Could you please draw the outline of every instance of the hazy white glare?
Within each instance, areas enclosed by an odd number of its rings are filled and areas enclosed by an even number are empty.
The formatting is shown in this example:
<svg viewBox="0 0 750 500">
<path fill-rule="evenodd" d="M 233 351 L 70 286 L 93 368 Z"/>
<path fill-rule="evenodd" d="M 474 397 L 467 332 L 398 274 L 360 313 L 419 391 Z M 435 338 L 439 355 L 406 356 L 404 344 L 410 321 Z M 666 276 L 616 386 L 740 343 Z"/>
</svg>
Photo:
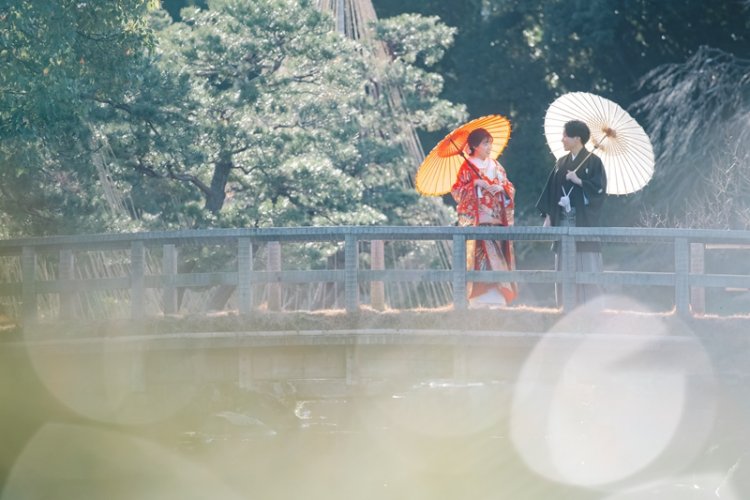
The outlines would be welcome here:
<svg viewBox="0 0 750 500">
<path fill-rule="evenodd" d="M 731 486 L 727 484 L 724 477 L 718 474 L 708 474 L 698 476 L 694 475 L 682 477 L 675 477 L 620 493 L 608 496 L 602 500 L 741 500 Z"/>
<path fill-rule="evenodd" d="M 399 430 L 406 430 L 427 436 L 440 437 L 453 437 L 474 434 L 505 422 L 507 418 L 511 389 L 510 385 L 498 382 L 484 382 L 478 383 L 434 380 L 418 384 L 402 392 L 395 393 L 391 398 L 381 398 L 376 400 L 373 406 L 368 405 L 363 409 L 365 418 L 369 420 L 380 419 L 381 425 Z"/>
<path fill-rule="evenodd" d="M 513 398 L 511 417 L 511 439 L 526 464 L 536 473 L 558 482 L 587 487 L 600 487 L 626 479 L 643 471 L 656 462 L 671 473 L 686 465 L 700 449 L 711 429 L 714 417 L 715 395 L 710 390 L 713 375 L 708 358 L 698 341 L 684 331 L 672 336 L 661 317 L 645 315 L 625 325 L 617 314 L 599 314 L 601 304 L 594 303 L 571 313 L 552 329 L 557 335 L 543 338 L 535 347 L 522 368 Z M 608 297 L 606 302 L 622 304 L 628 299 Z"/>
<path fill-rule="evenodd" d="M 241 497 L 210 473 L 190 462 L 152 443 L 124 434 L 72 425 L 46 424 L 27 444 L 10 473 L 0 500 L 12 500 L 24 498 L 51 498 L 85 500 L 91 499 L 126 500 L 132 499 L 145 500 L 205 500 L 246 500 L 250 497 Z"/>
<path fill-rule="evenodd" d="M 158 365 L 147 367 L 147 354 L 140 349 L 135 341 L 123 342 L 107 338 L 85 344 L 67 346 L 54 343 L 28 342 L 27 349 L 32 364 L 40 380 L 56 398 L 79 415 L 105 423 L 136 424 L 156 422 L 170 417 L 189 402 L 194 394 L 194 386 L 188 382 L 194 377 L 198 367 L 196 356 L 177 353 L 171 356 L 161 352 Z M 147 372 L 155 369 L 168 374 L 165 378 L 181 382 L 161 391 L 145 391 Z"/>
</svg>

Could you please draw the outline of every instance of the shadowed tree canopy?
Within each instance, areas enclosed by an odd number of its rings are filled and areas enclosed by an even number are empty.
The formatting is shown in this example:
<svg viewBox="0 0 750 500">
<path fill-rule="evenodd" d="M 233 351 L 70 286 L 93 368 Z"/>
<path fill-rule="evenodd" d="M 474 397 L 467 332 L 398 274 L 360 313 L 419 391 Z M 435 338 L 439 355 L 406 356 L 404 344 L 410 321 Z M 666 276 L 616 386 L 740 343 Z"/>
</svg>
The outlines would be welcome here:
<svg viewBox="0 0 750 500">
<path fill-rule="evenodd" d="M 679 3 L 654 0 L 545 0 L 531 1 L 509 0 L 467 0 L 459 3 L 436 0 L 375 0 L 374 5 L 382 17 L 402 12 L 415 12 L 425 15 L 438 15 L 443 22 L 457 29 L 456 41 L 436 67 L 446 80 L 445 96 L 452 101 L 466 104 L 472 118 L 494 112 L 511 117 L 514 128 L 510 142 L 501 159 L 517 187 L 518 223 L 538 224 L 533 205 L 552 164 L 552 159 L 543 136 L 542 127 L 546 108 L 558 95 L 573 91 L 595 92 L 631 110 L 649 132 L 658 125 L 652 120 L 657 116 L 665 117 L 674 110 L 666 106 L 657 107 L 648 117 L 644 107 L 633 108 L 633 104 L 654 89 L 641 83 L 645 75 L 658 67 L 669 64 L 684 64 L 705 45 L 743 59 L 750 57 L 750 15 L 747 1 L 706 2 L 702 0 L 688 0 Z M 612 224 L 640 223 L 633 206 L 645 205 L 648 210 L 655 199 L 671 200 L 669 186 L 652 193 L 650 185 L 645 191 L 623 198 L 612 198 L 609 220 Z M 423 135 L 426 148 L 435 143 L 445 131 L 432 135 Z M 657 165 L 657 173 L 671 155 L 670 148 L 666 148 Z M 686 114 L 692 104 L 689 98 L 680 100 L 679 106 Z M 688 136 L 688 141 L 703 142 L 700 134 Z M 683 200 L 674 200 L 675 204 L 683 205 Z"/>
<path fill-rule="evenodd" d="M 684 62 L 659 66 L 644 76 L 643 84 L 648 93 L 635 104 L 650 125 L 660 168 L 652 183 L 644 218 L 645 223 L 670 226 L 750 229 L 750 108 L 750 59 L 742 58 L 715 48 L 703 47 Z M 667 191 L 671 196 L 659 196 Z"/>
</svg>

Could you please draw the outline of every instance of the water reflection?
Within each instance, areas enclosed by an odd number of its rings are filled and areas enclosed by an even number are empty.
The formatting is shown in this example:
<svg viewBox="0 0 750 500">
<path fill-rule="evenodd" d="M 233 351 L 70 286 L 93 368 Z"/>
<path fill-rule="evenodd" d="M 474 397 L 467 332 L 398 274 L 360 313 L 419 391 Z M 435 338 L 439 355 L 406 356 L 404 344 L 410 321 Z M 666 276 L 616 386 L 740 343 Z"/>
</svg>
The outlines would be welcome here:
<svg viewBox="0 0 750 500">
<path fill-rule="evenodd" d="M 445 434 L 441 424 L 457 420 L 436 415 L 438 424 L 426 422 L 422 430 L 415 424 L 428 413 L 406 418 L 402 403 L 423 398 L 423 390 L 432 391 L 429 407 L 441 400 L 446 410 L 454 410 L 469 397 L 461 389 L 476 390 L 477 385 L 447 388 L 428 384 L 415 386 L 413 396 L 408 390 L 376 398 L 361 404 L 353 400 L 303 401 L 276 416 L 265 414 L 265 420 L 239 410 L 214 411 L 225 405 L 194 406 L 167 421 L 143 426 L 109 426 L 79 421 L 74 424 L 43 423 L 38 432 L 30 436 L 21 454 L 17 455 L 2 498 L 279 498 L 447 499 L 464 498 L 555 498 L 583 499 L 604 498 L 606 493 L 548 481 L 530 471 L 508 438 L 507 420 L 499 420 L 476 428 L 475 421 Z M 630 487 L 606 497 L 612 500 L 635 500 L 655 498 L 733 498 L 734 480 L 717 472 L 699 481 L 693 476 L 669 476 L 661 483 L 631 491 Z M 235 401 L 233 407 L 255 405 L 262 395 L 238 391 L 222 398 Z M 726 467 L 724 460 L 717 456 L 710 468 Z M 71 421 L 70 416 L 56 415 L 51 421 Z M 422 402 L 413 405 L 425 412 Z M 722 496 L 713 495 L 718 488 Z"/>
<path fill-rule="evenodd" d="M 623 324 L 616 318 L 592 317 L 584 311 L 571 315 L 525 353 L 507 377 L 474 376 L 446 377 L 409 376 L 398 367 L 398 376 L 354 380 L 342 391 L 342 381 L 279 379 L 240 384 L 235 377 L 212 376 L 200 380 L 188 369 L 196 364 L 190 353 L 165 352 L 150 361 L 162 368 L 133 372 L 133 361 L 107 351 L 89 351 L 75 367 L 60 361 L 51 351 L 0 349 L 0 419 L 4 446 L 0 447 L 1 499 L 32 498 L 371 499 L 554 499 L 559 500 L 741 499 L 750 497 L 749 393 L 747 351 L 706 347 L 686 334 L 675 344 L 672 332 L 660 329 L 658 317 Z"/>
</svg>

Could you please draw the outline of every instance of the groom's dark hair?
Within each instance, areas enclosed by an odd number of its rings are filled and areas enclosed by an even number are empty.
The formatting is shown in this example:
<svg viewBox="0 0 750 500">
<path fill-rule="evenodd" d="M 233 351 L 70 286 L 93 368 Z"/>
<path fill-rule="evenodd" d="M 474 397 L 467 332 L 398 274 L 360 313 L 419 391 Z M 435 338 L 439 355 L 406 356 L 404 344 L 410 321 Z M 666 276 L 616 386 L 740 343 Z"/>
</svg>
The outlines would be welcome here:
<svg viewBox="0 0 750 500">
<path fill-rule="evenodd" d="M 569 137 L 580 137 L 582 145 L 585 145 L 588 141 L 590 137 L 590 131 L 588 126 L 583 122 L 579 120 L 572 120 L 565 123 L 564 128 L 565 134 Z"/>
</svg>

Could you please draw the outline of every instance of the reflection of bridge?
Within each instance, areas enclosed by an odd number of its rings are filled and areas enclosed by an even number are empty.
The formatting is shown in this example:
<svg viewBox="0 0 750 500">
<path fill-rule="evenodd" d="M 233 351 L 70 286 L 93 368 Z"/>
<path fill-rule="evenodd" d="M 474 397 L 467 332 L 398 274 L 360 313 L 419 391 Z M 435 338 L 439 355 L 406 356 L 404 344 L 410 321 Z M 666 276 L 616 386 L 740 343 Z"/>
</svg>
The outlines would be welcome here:
<svg viewBox="0 0 750 500">
<path fill-rule="evenodd" d="M 575 284 L 597 284 L 639 291 L 651 287 L 666 287 L 672 290 L 673 305 L 681 314 L 700 307 L 704 288 L 750 288 L 750 275 L 705 274 L 703 262 L 705 249 L 713 245 L 741 247 L 750 244 L 750 231 L 626 228 L 553 228 L 531 227 L 494 228 L 426 227 L 358 227 L 231 229 L 37 238 L 0 241 L 0 257 L 20 260 L 20 277 L 0 284 L 0 295 L 20 301 L 25 321 L 37 319 L 39 296 L 59 297 L 59 318 L 75 317 L 74 298 L 89 293 L 119 291 L 129 304 L 132 318 L 143 318 L 149 310 L 168 315 L 176 312 L 179 292 L 192 287 L 224 286 L 233 290 L 238 312 L 251 315 L 258 304 L 259 289 L 265 292 L 269 309 L 280 307 L 273 297 L 283 285 L 318 282 L 332 283 L 342 290 L 346 312 L 355 312 L 364 301 L 379 310 L 388 302 L 382 283 L 405 282 L 440 282 L 450 287 L 454 309 L 462 310 L 467 307 L 465 293 L 467 281 L 513 280 L 523 285 L 561 283 L 566 301 L 563 310 L 575 308 Z M 561 271 L 525 268 L 510 272 L 478 272 L 465 270 L 465 240 L 490 236 L 509 238 L 516 242 L 517 253 L 540 242 L 560 241 L 563 254 Z M 452 245 L 452 267 L 447 269 L 386 269 L 383 257 L 383 244 L 397 241 L 446 241 Z M 620 255 L 631 255 L 633 247 L 658 248 L 661 261 L 656 263 L 657 269 L 625 268 L 605 255 L 606 272 L 595 274 L 574 271 L 575 242 L 599 240 Z M 310 245 L 321 243 L 343 245 L 344 269 L 305 269 L 281 270 L 281 246 L 295 242 Z M 178 272 L 178 254 L 222 251 L 234 268 L 221 272 Z M 76 263 L 93 252 L 102 252 L 109 261 L 120 261 L 123 274 L 116 276 L 81 276 Z M 268 258 L 264 270 L 254 269 L 253 252 L 263 248 Z M 147 257 L 158 257 L 156 269 L 147 270 Z"/>
<path fill-rule="evenodd" d="M 346 397 L 364 390 L 378 391 L 414 381 L 515 381 L 534 347 L 543 339 L 549 350 L 546 363 L 568 355 L 583 343 L 599 342 L 603 352 L 637 352 L 640 357 L 654 352 L 654 359 L 687 361 L 697 352 L 702 352 L 696 337 L 683 331 L 676 336 L 657 331 L 662 320 L 641 320 L 642 326 L 653 331 L 630 334 L 597 330 L 595 325 L 586 325 L 581 333 L 471 331 L 456 329 L 356 329 L 256 332 L 200 332 L 112 336 L 111 331 L 106 338 L 61 338 L 5 343 L 0 352 L 13 356 L 4 360 L 28 356 L 39 375 L 57 390 L 79 397 L 117 388 L 116 392 L 130 393 L 169 387 L 202 387 L 226 384 L 249 390 L 266 388 L 270 385 L 282 383 L 292 390 L 296 399 Z"/>
</svg>

